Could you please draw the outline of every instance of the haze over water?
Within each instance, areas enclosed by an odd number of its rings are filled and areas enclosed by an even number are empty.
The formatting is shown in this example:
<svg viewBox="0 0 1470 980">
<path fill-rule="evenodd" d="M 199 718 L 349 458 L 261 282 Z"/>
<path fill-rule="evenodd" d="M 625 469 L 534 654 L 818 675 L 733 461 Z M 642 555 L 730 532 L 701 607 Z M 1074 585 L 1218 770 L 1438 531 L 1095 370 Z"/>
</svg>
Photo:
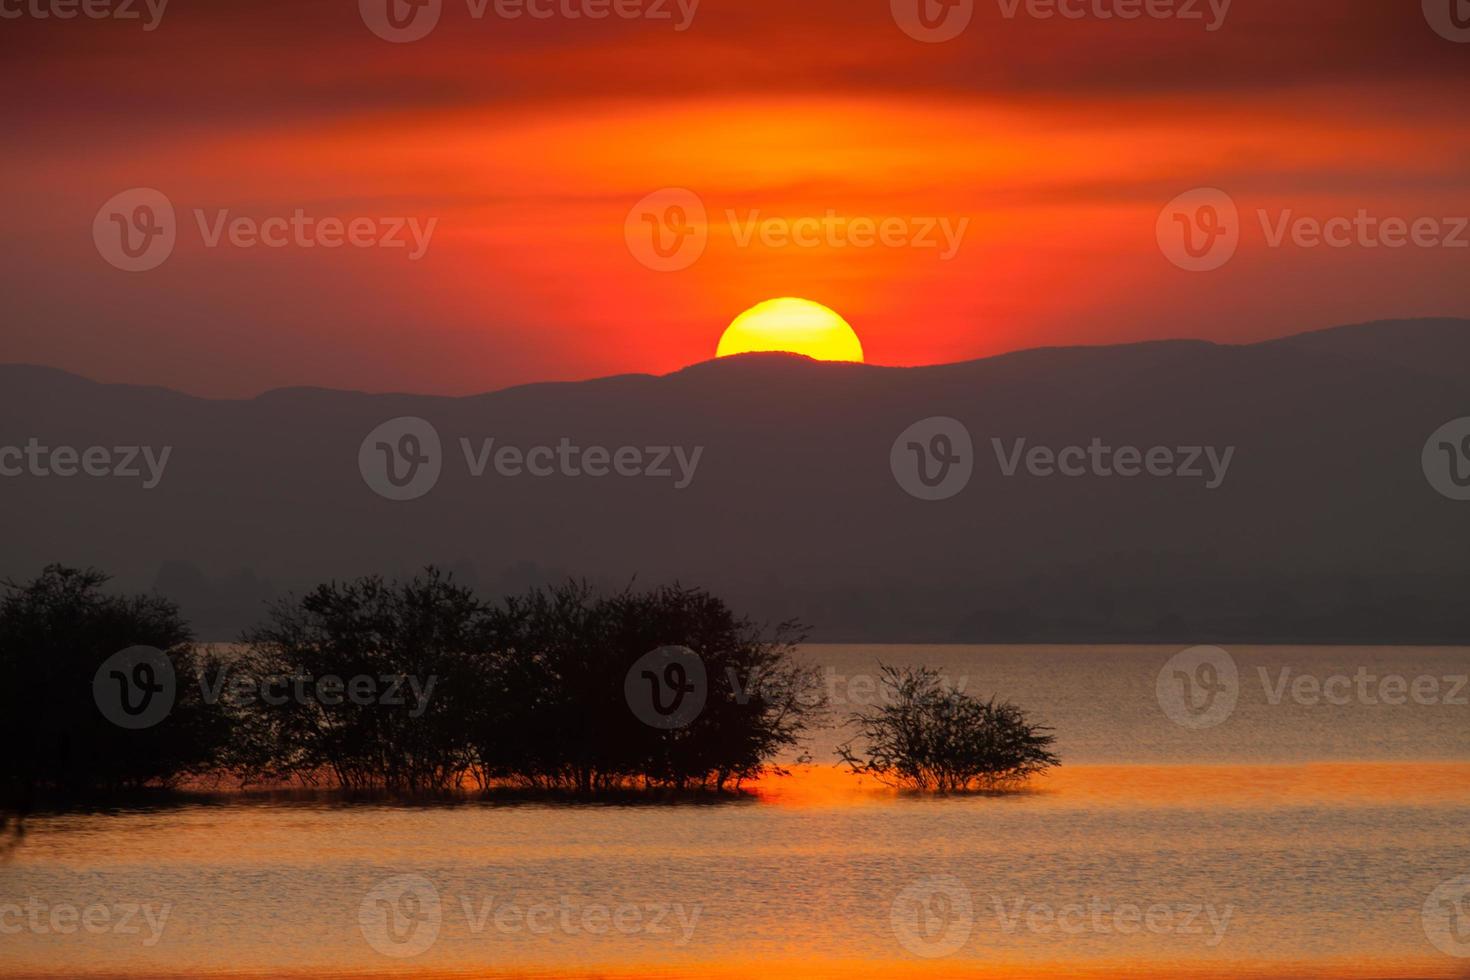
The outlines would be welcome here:
<svg viewBox="0 0 1470 980">
<path fill-rule="evenodd" d="M 922 798 L 893 793 L 831 768 L 840 731 L 828 728 L 809 741 L 813 760 L 737 802 L 702 805 L 582 805 L 499 801 L 411 807 L 253 796 L 149 811 L 41 816 L 0 876 L 0 906 L 138 905 L 137 934 L 17 931 L 0 943 L 0 971 L 7 975 L 372 973 L 821 975 L 879 970 L 931 976 L 1190 973 L 1456 976 L 1466 963 L 1435 948 L 1423 907 L 1439 884 L 1470 871 L 1470 708 L 1463 704 L 1470 652 L 1462 648 L 1229 648 L 1239 674 L 1238 704 L 1221 724 L 1198 731 L 1172 722 L 1160 705 L 1156 678 L 1178 647 L 808 647 L 803 655 L 826 667 L 838 714 L 871 701 L 876 662 L 929 665 L 973 694 L 1000 693 L 1056 729 L 1063 767 L 1028 791 L 1004 796 Z M 1440 703 L 1368 704 L 1307 704 L 1310 682 L 1363 674 L 1375 698 L 1384 678 L 1437 678 Z M 384 884 L 409 875 L 415 901 L 385 900 Z"/>
</svg>

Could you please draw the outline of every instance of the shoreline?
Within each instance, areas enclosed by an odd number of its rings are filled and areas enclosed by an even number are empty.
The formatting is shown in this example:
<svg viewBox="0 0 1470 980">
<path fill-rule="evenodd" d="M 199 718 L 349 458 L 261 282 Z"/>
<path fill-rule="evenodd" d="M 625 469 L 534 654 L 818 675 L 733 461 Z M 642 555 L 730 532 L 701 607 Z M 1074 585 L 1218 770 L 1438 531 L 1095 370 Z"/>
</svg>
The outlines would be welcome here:
<svg viewBox="0 0 1470 980">
<path fill-rule="evenodd" d="M 42 797 L 26 817 L 31 821 L 77 814 L 129 813 L 192 807 L 340 807 L 427 808 L 471 806 L 697 808 L 747 805 L 814 806 L 874 806 L 906 801 L 933 804 L 992 801 L 1167 806 L 1238 805 L 1285 806 L 1327 803 L 1370 805 L 1378 803 L 1470 806 L 1470 760 L 1387 761 L 1378 759 L 1357 761 L 1256 763 L 1132 764 L 1105 763 L 1064 765 L 1019 787 L 948 794 L 929 793 L 893 788 L 830 765 L 787 765 L 785 774 L 771 774 L 745 783 L 740 790 L 621 790 L 587 795 L 514 786 L 466 787 L 434 794 L 293 785 L 222 787 L 205 780 L 171 789 L 155 789 L 98 798 Z"/>
</svg>

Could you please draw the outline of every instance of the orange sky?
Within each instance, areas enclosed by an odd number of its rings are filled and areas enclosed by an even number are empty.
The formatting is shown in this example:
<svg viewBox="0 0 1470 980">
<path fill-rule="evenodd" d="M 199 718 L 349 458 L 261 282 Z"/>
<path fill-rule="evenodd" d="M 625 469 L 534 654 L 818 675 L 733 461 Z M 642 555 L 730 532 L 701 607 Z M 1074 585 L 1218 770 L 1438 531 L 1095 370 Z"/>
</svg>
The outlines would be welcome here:
<svg viewBox="0 0 1470 980">
<path fill-rule="evenodd" d="M 444 0 L 439 22 L 423 40 L 394 45 L 370 33 L 354 3 L 176 3 L 150 32 L 128 22 L 23 18 L 0 22 L 6 100 L 1 284 L 7 307 L 0 360 L 49 364 L 97 377 L 239 396 L 286 384 L 464 394 L 529 381 L 672 369 L 712 356 L 722 328 L 743 309 L 771 296 L 803 296 L 832 306 L 856 328 L 870 362 L 901 365 L 968 359 L 1022 347 L 1174 337 L 1243 341 L 1380 316 L 1470 315 L 1464 279 L 1470 248 L 1271 247 L 1258 215 L 1438 219 L 1470 214 L 1470 47 L 1438 36 L 1417 3 L 1328 0 L 1234 4 L 1216 31 L 1197 21 L 1006 18 L 1000 0 L 976 1 L 970 28 L 949 43 L 919 43 L 898 28 L 887 0 L 702 0 L 686 31 L 657 20 L 475 19 L 466 0 Z M 403 248 L 208 247 L 195 212 L 259 220 L 300 211 L 311 217 L 433 220 L 421 259 Z M 1189 273 L 1170 264 L 1154 235 L 1161 208 L 1194 187 L 1224 188 L 1241 209 L 1240 251 L 1218 271 Z M 134 186 L 160 190 L 177 210 L 178 242 L 165 263 L 150 272 L 121 272 L 99 257 L 91 226 L 104 201 Z M 639 263 L 624 236 L 636 202 L 668 186 L 692 190 L 707 210 L 705 251 L 689 267 L 662 273 Z M 768 219 L 835 226 L 810 246 L 743 237 Z M 864 220 L 910 229 L 892 243 L 855 245 L 845 237 Z"/>
</svg>

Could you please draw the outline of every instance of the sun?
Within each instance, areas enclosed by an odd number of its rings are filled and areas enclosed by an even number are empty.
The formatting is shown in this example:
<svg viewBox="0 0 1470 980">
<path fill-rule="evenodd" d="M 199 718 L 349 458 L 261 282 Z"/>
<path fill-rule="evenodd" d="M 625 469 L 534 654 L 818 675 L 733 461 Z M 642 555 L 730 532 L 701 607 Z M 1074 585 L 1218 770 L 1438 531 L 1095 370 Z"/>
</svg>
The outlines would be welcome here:
<svg viewBox="0 0 1470 980">
<path fill-rule="evenodd" d="M 863 362 L 864 354 L 860 341 L 850 325 L 834 311 L 820 304 L 804 299 L 785 297 L 762 302 L 740 314 L 725 331 L 718 344 L 717 357 L 753 352 L 771 351 L 801 354 L 818 360 Z"/>
</svg>

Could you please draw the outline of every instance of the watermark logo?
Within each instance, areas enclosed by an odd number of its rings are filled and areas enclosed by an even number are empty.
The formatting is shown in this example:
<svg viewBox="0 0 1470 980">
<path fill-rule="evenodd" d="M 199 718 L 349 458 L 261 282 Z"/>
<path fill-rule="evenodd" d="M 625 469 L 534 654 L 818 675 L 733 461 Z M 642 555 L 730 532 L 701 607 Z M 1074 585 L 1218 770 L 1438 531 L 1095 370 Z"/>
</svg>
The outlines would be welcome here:
<svg viewBox="0 0 1470 980">
<path fill-rule="evenodd" d="M 1434 432 L 1425 443 L 1421 456 L 1422 469 L 1426 478 L 1435 491 L 1447 498 L 1460 501 L 1470 500 L 1470 417 L 1462 417 L 1446 423 Z"/>
<path fill-rule="evenodd" d="M 127 648 L 110 656 L 100 665 L 93 678 L 94 701 L 102 715 L 118 727 L 131 730 L 147 729 L 164 720 L 171 711 L 176 695 L 176 678 L 172 662 L 164 652 L 154 647 L 140 645 Z"/>
<path fill-rule="evenodd" d="M 1156 225 L 1157 243 L 1164 256 L 1177 267 L 1190 272 L 1206 272 L 1218 269 L 1231 260 L 1239 245 L 1241 226 L 1238 208 L 1232 198 L 1223 191 L 1213 188 L 1198 188 L 1180 195 L 1169 202 L 1159 214 Z"/>
<path fill-rule="evenodd" d="M 971 893 L 959 880 L 952 877 L 931 877 L 912 883 L 900 891 L 890 906 L 890 923 L 895 936 L 904 949 L 916 956 L 928 959 L 950 956 L 963 949 L 969 940 L 975 924 L 975 915 Z"/>
<path fill-rule="evenodd" d="M 159 267 L 171 254 L 177 241 L 177 222 L 173 206 L 167 197 L 155 189 L 139 187 L 124 191 L 109 199 L 97 212 L 93 224 L 93 241 L 101 257 L 114 267 L 127 272 L 144 272 Z"/>
<path fill-rule="evenodd" d="M 1431 28 L 1442 37 L 1455 43 L 1470 43 L 1470 0 L 1422 0 L 1424 15 Z"/>
<path fill-rule="evenodd" d="M 909 495 L 921 500 L 938 501 L 954 497 L 965 489 L 973 474 L 975 455 L 971 435 L 962 422 L 948 417 L 931 417 L 915 423 L 907 428 L 895 439 L 890 451 L 890 469 L 899 486 Z"/>
<path fill-rule="evenodd" d="M 405 501 L 417 499 L 429 493 L 437 483 L 442 472 L 443 456 L 439 435 L 434 426 L 422 418 L 407 416 L 390 420 L 380 425 L 366 436 L 359 447 L 358 462 L 360 472 L 366 485 L 380 496 L 393 501 Z"/>
<path fill-rule="evenodd" d="M 1213 728 L 1223 723 L 1231 716 L 1239 699 L 1240 689 L 1238 667 L 1228 651 L 1212 646 L 1196 646 L 1182 651 L 1172 657 L 1159 672 L 1156 681 L 1156 695 L 1158 703 L 1170 720 L 1183 727 L 1195 730 Z"/>
<path fill-rule="evenodd" d="M 359 0 L 359 10 L 363 21 L 370 31 L 382 39 L 394 43 L 407 43 L 421 40 L 434 30 L 441 17 L 443 0 Z"/>
<path fill-rule="evenodd" d="M 627 703 L 635 716 L 646 725 L 663 731 L 686 727 L 696 719 L 706 704 L 708 693 L 707 671 L 701 657 L 694 650 L 681 646 L 663 646 L 643 655 L 630 668 L 625 678 L 624 692 Z"/>
<path fill-rule="evenodd" d="M 1438 950 L 1447 955 L 1458 958 L 1470 958 L 1470 875 L 1464 875 L 1442 882 L 1429 896 L 1422 907 L 1421 920 L 1425 935 Z"/>
<path fill-rule="evenodd" d="M 432 947 L 437 940 L 442 923 L 442 908 L 439 892 L 431 881 L 419 874 L 403 874 L 384 879 L 369 891 L 360 904 L 358 918 L 360 930 L 371 947 L 381 955 L 396 958 L 407 958 L 420 955 Z"/>
<path fill-rule="evenodd" d="M 658 272 L 674 272 L 690 268 L 703 254 L 708 244 L 708 220 L 705 205 L 698 195 L 686 188 L 664 188 L 648 195 L 635 204 L 625 219 L 625 241 L 630 252 L 636 260 L 648 268 Z"/>
<path fill-rule="evenodd" d="M 967 29 L 974 15 L 974 0 L 890 0 L 891 13 L 895 22 L 909 37 L 924 43 L 942 43 L 955 39 Z"/>
</svg>

